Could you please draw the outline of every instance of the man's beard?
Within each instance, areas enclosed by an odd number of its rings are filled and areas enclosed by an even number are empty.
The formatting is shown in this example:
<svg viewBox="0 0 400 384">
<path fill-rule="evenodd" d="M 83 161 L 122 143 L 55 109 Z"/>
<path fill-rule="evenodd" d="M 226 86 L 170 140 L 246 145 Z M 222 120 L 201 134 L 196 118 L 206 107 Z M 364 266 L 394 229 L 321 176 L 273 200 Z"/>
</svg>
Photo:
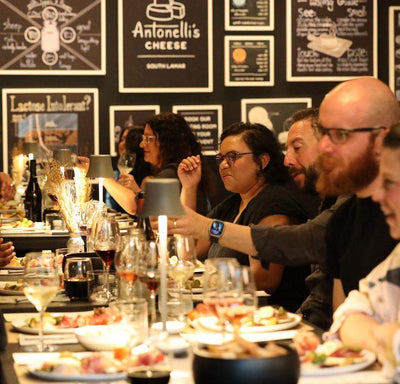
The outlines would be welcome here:
<svg viewBox="0 0 400 384">
<path fill-rule="evenodd" d="M 302 186 L 298 185 L 299 188 L 304 191 L 311 193 L 316 193 L 316 189 L 315 186 L 318 176 L 317 170 L 316 169 L 315 164 L 313 164 L 308 168 L 302 167 L 299 169 L 294 168 L 290 167 L 289 172 L 293 178 L 297 175 L 299 174 L 303 174 L 305 176 L 304 181 L 304 185 Z"/>
<path fill-rule="evenodd" d="M 371 140 L 370 143 L 363 153 L 349 163 L 345 170 L 343 161 L 326 154 L 321 154 L 316 161 L 316 167 L 319 175 L 316 184 L 316 189 L 321 195 L 328 196 L 337 196 L 341 194 L 351 194 L 363 189 L 373 182 L 377 176 L 379 171 L 379 164 L 373 153 L 374 140 Z M 334 178 L 332 177 L 331 170 L 336 172 L 339 168 L 341 172 Z"/>
</svg>

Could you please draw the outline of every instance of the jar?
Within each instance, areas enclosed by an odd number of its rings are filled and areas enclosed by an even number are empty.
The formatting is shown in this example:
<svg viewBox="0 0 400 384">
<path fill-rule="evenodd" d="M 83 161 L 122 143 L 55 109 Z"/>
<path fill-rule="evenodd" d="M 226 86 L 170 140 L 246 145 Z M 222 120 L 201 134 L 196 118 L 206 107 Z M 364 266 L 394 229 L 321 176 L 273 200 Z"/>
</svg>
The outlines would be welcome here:
<svg viewBox="0 0 400 384">
<path fill-rule="evenodd" d="M 70 238 L 68 239 L 67 244 L 68 253 L 73 253 L 84 252 L 84 242 L 82 238 L 80 233 L 75 232 L 71 232 L 73 233 L 70 233 Z"/>
</svg>

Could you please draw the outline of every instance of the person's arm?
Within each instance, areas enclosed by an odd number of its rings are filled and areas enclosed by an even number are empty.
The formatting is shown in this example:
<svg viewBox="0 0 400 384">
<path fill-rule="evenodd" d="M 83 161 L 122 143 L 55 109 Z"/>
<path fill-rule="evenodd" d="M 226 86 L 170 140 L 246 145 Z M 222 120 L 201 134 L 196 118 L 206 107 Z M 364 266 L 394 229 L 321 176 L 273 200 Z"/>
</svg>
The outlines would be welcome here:
<svg viewBox="0 0 400 384">
<path fill-rule="evenodd" d="M 178 176 L 182 186 L 181 195 L 180 197 L 183 204 L 191 209 L 196 210 L 197 200 L 197 194 L 198 186 L 201 180 L 201 175 L 202 169 L 201 164 L 200 155 L 188 157 L 182 160 L 178 167 Z"/>
<path fill-rule="evenodd" d="M 339 199 L 331 208 L 324 211 L 314 219 L 299 225 L 269 227 L 261 225 L 249 227 L 225 222 L 224 232 L 219 241 L 221 245 L 252 256 L 258 256 L 263 266 L 267 267 L 270 262 L 286 265 L 296 266 L 314 263 L 320 263 L 324 260 L 325 250 L 325 232 L 327 223 L 333 213 L 348 197 Z M 176 227 L 173 226 L 173 220 L 169 222 L 170 233 L 190 235 L 198 239 L 208 240 L 209 236 L 208 231 L 212 220 L 198 214 L 188 208 L 187 215 L 176 219 Z"/>
<path fill-rule="evenodd" d="M 346 297 L 341 280 L 336 278 L 335 277 L 333 284 L 332 304 L 333 310 L 334 311 L 345 301 Z"/>
<path fill-rule="evenodd" d="M 4 239 L 0 238 L 0 267 L 3 267 L 7 265 L 15 255 L 13 243 L 11 242 L 4 243 Z"/>
<path fill-rule="evenodd" d="M 130 214 L 135 214 L 137 207 L 136 200 L 136 196 L 135 192 L 131 189 L 122 185 L 115 180 L 111 178 L 104 178 L 104 185 L 107 190 L 114 199 L 122 207 Z"/>
</svg>

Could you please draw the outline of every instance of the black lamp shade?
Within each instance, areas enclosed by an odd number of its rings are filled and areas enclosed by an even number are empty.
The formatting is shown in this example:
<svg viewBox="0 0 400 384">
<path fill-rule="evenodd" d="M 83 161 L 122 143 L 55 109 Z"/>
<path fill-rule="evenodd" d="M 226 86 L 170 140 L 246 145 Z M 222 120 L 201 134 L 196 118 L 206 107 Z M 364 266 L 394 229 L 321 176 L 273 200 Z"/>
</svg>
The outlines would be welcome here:
<svg viewBox="0 0 400 384">
<path fill-rule="evenodd" d="M 180 200 L 180 184 L 178 179 L 152 179 L 146 182 L 145 187 L 145 197 L 142 212 L 142 217 L 158 216 L 160 215 L 175 216 L 185 215 L 185 211 Z"/>
<path fill-rule="evenodd" d="M 87 175 L 88 178 L 114 178 L 114 172 L 112 167 L 111 156 L 109 155 L 90 155 L 90 162 L 89 169 Z"/>
<path fill-rule="evenodd" d="M 64 148 L 60 148 L 62 149 L 55 149 L 53 152 L 53 159 L 57 160 L 61 165 L 62 166 L 67 167 L 72 166 L 72 162 L 71 157 L 72 153 L 70 149 Z"/>
</svg>

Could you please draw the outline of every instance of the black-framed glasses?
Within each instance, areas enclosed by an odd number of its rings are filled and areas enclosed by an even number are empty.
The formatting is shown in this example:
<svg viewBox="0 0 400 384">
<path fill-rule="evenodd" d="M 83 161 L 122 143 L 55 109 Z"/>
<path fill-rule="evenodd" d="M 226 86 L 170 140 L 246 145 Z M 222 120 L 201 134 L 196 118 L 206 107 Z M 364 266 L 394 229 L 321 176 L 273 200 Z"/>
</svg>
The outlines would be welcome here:
<svg viewBox="0 0 400 384">
<path fill-rule="evenodd" d="M 313 127 L 318 133 L 322 137 L 328 135 L 329 139 L 335 144 L 344 144 L 348 140 L 348 136 L 353 133 L 362 132 L 374 132 L 380 130 L 387 129 L 383 126 L 371 127 L 366 127 L 349 129 L 339 128 L 324 128 L 321 124 L 317 123 L 313 123 Z"/>
<path fill-rule="evenodd" d="M 243 152 L 229 151 L 224 155 L 220 153 L 219 153 L 216 155 L 216 159 L 217 165 L 220 165 L 225 159 L 229 166 L 231 166 L 235 163 L 238 158 L 244 155 L 251 154 L 253 154 L 253 152 Z"/>
<path fill-rule="evenodd" d="M 155 140 L 157 137 L 153 135 L 144 135 L 143 133 L 142 137 L 142 141 L 145 141 L 146 144 L 148 144 Z"/>
</svg>

